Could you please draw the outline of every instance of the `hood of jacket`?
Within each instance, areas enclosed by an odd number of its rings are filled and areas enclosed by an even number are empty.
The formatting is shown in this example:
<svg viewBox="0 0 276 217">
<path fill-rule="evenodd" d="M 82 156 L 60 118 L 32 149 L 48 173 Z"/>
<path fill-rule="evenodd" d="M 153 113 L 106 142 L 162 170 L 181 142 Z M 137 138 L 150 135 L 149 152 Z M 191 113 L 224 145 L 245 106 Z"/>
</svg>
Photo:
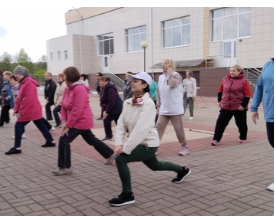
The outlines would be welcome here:
<svg viewBox="0 0 276 217">
<path fill-rule="evenodd" d="M 20 83 L 19 88 L 20 86 L 21 85 L 27 82 L 28 81 L 35 85 L 37 87 L 38 86 L 38 82 L 30 76 L 26 76 L 18 83 Z"/>
<path fill-rule="evenodd" d="M 90 88 L 86 86 L 84 81 L 80 80 L 75 82 L 70 86 L 68 86 L 68 88 L 70 91 L 74 89 L 77 85 L 83 85 L 85 89 L 87 92 L 88 94 L 90 90 Z"/>
</svg>

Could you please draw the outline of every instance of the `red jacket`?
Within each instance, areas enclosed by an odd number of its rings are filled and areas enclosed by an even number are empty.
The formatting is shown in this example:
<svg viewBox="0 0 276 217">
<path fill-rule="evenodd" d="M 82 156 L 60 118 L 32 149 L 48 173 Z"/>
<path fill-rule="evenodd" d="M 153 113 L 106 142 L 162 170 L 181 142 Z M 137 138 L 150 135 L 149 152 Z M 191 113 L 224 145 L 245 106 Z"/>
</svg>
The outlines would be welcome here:
<svg viewBox="0 0 276 217">
<path fill-rule="evenodd" d="M 83 130 L 91 129 L 93 126 L 93 116 L 92 111 L 90 107 L 89 100 L 89 90 L 91 89 L 84 85 L 84 82 L 80 81 L 76 81 L 72 86 L 66 87 L 64 91 L 63 98 L 61 106 L 61 120 L 66 120 L 66 125 L 70 128 L 74 128 L 78 129 Z"/>
<path fill-rule="evenodd" d="M 29 76 L 25 76 L 21 81 L 19 87 L 18 94 L 14 108 L 13 108 L 15 112 L 19 113 L 22 117 L 17 119 L 17 122 L 24 122 L 41 119 L 42 117 L 42 108 L 38 98 L 37 87 L 38 82 L 31 77 Z"/>
<path fill-rule="evenodd" d="M 222 81 L 218 90 L 218 91 L 222 93 L 222 97 L 220 103 L 220 107 L 225 110 L 234 111 L 238 110 L 239 106 L 243 106 L 246 109 L 248 109 L 248 103 L 249 99 L 246 104 L 245 102 L 245 97 L 250 98 L 251 96 L 251 92 L 248 84 L 246 79 L 244 78 L 244 74 L 242 73 L 237 77 L 232 79 L 229 72 L 229 75 L 224 77 Z M 246 105 L 241 105 L 244 104 Z"/>
</svg>

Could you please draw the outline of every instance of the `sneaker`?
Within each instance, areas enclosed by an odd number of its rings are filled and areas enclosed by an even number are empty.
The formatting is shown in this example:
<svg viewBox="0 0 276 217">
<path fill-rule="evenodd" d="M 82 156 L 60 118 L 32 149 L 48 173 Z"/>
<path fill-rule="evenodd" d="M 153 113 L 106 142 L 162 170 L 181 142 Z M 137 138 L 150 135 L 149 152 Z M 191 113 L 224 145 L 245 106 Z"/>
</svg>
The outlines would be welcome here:
<svg viewBox="0 0 276 217">
<path fill-rule="evenodd" d="M 43 145 L 40 146 L 45 147 L 55 147 L 56 145 L 56 143 L 52 143 L 51 141 L 51 143 L 47 142 Z"/>
<path fill-rule="evenodd" d="M 53 132 L 55 129 L 55 127 L 53 127 L 48 131 Z"/>
<path fill-rule="evenodd" d="M 134 197 L 133 193 L 124 193 L 122 192 L 121 194 L 114 198 L 109 201 L 110 205 L 115 206 L 121 206 L 129 204 L 131 204 L 135 203 Z"/>
<path fill-rule="evenodd" d="M 111 138 L 107 137 L 106 136 L 103 140 L 102 138 L 102 141 L 112 141 L 112 136 Z"/>
<path fill-rule="evenodd" d="M 69 168 L 59 168 L 51 173 L 53 173 L 53 174 L 57 176 L 64 175 L 68 175 L 72 174 L 72 170 Z"/>
<path fill-rule="evenodd" d="M 60 125 L 57 125 L 52 128 L 62 128 L 62 127 L 61 123 Z"/>
<path fill-rule="evenodd" d="M 180 156 L 184 156 L 188 154 L 189 152 L 188 148 L 184 147 L 182 147 L 181 151 L 179 153 Z"/>
<path fill-rule="evenodd" d="M 22 152 L 22 151 L 15 148 L 11 148 L 8 152 L 4 153 L 7 155 L 17 154 L 21 154 Z"/>
<path fill-rule="evenodd" d="M 246 143 L 246 140 L 239 140 L 239 143 Z"/>
<path fill-rule="evenodd" d="M 22 139 L 25 139 L 26 137 L 25 133 L 22 134 Z M 12 139 L 15 139 L 15 136 L 13 136 Z"/>
<path fill-rule="evenodd" d="M 115 154 L 112 154 L 107 160 L 105 164 L 106 165 L 112 165 L 112 161 L 113 162 L 115 158 Z"/>
<path fill-rule="evenodd" d="M 191 171 L 189 168 L 187 168 L 183 167 L 181 172 L 177 173 L 177 177 L 173 179 L 172 180 L 173 183 L 177 183 L 177 184 L 182 182 L 184 179 L 185 178 L 189 175 L 190 175 Z"/>
<path fill-rule="evenodd" d="M 102 120 L 104 118 L 100 117 L 98 118 L 96 119 L 98 120 Z"/>
<path fill-rule="evenodd" d="M 46 120 L 50 123 L 54 122 L 54 120 L 52 119 L 50 120 Z"/>
<path fill-rule="evenodd" d="M 270 184 L 267 188 L 269 190 L 274 192 L 274 183 Z"/>
<path fill-rule="evenodd" d="M 214 139 L 211 143 L 211 145 L 216 146 L 220 145 L 219 144 L 219 142 L 215 140 Z"/>
<path fill-rule="evenodd" d="M 192 115 L 191 117 L 189 117 L 190 120 L 194 120 L 193 119 Z"/>
</svg>

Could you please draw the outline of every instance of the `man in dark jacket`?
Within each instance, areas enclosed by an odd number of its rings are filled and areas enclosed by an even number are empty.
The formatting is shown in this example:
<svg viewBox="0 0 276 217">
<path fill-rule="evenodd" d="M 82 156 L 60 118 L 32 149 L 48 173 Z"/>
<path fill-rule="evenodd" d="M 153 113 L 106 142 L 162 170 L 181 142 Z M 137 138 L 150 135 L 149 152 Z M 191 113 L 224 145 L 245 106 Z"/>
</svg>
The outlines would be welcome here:
<svg viewBox="0 0 276 217">
<path fill-rule="evenodd" d="M 45 85 L 44 89 L 45 101 L 46 119 L 49 121 L 53 120 L 52 116 L 51 107 L 53 104 L 54 106 L 54 96 L 56 88 L 56 84 L 52 79 L 52 74 L 50 72 L 46 72 L 45 75 Z"/>
</svg>

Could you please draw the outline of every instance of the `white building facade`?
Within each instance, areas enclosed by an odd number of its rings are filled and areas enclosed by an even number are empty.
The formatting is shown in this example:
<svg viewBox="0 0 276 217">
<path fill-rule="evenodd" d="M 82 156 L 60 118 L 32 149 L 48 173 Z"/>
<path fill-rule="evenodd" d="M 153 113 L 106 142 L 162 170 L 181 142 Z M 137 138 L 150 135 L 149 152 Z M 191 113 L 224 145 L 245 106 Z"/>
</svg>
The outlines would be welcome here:
<svg viewBox="0 0 276 217">
<path fill-rule="evenodd" d="M 115 74 L 123 74 L 128 71 L 136 72 L 143 71 L 145 66 L 147 72 L 160 72 L 163 70 L 157 64 L 168 58 L 178 61 L 178 70 L 197 70 L 203 67 L 228 67 L 237 63 L 243 67 L 262 68 L 265 62 L 274 56 L 274 9 L 270 7 L 215 8 L 201 7 L 183 7 L 163 8 L 159 7 L 107 8 L 92 8 L 87 7 L 69 11 L 65 15 L 68 35 L 52 39 L 47 41 L 47 60 L 48 70 L 55 75 L 67 67 L 72 65 L 80 69 L 81 73 L 90 74 L 101 72 L 109 72 Z M 141 46 L 141 41 L 147 41 L 148 45 L 145 51 Z M 144 63 L 144 54 L 146 58 Z"/>
</svg>

